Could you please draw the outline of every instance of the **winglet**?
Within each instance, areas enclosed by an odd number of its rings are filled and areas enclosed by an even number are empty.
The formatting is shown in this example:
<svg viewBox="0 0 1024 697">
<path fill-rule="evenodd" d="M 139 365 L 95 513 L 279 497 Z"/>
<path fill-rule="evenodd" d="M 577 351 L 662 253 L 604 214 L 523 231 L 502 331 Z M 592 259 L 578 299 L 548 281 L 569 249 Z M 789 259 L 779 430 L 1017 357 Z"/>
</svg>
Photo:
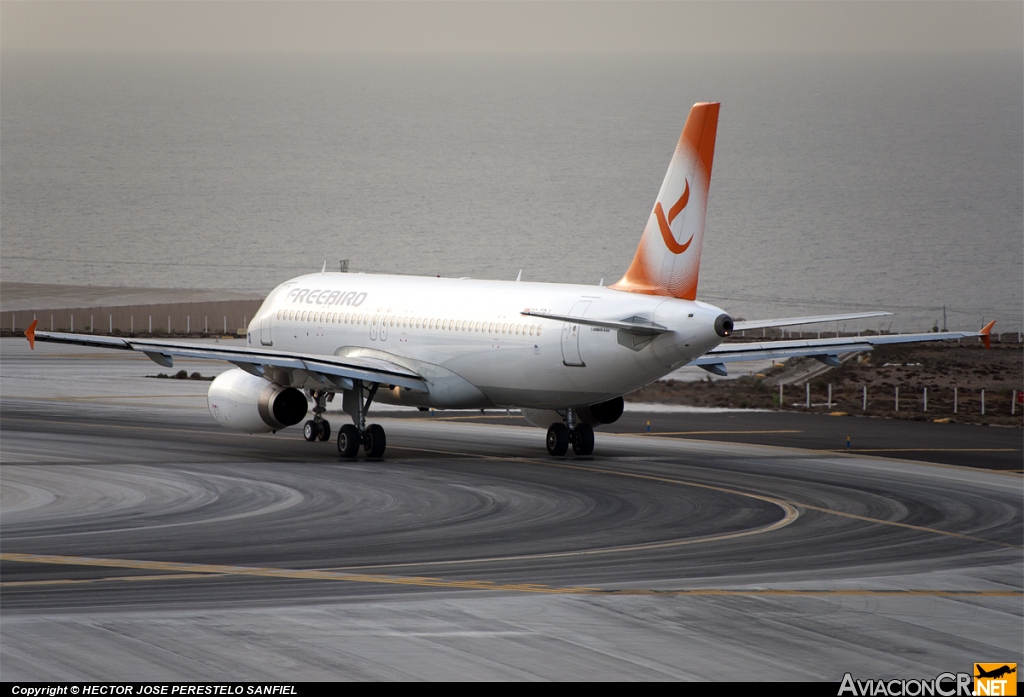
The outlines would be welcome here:
<svg viewBox="0 0 1024 697">
<path fill-rule="evenodd" d="M 996 322 L 994 319 L 987 324 L 980 330 L 979 335 L 982 339 L 983 342 L 986 349 L 991 349 L 991 344 L 990 333 Z"/>
<path fill-rule="evenodd" d="M 34 351 L 35 337 L 35 331 L 38 324 L 38 319 L 34 319 L 24 333 L 28 340 L 30 345 L 30 349 Z"/>
</svg>

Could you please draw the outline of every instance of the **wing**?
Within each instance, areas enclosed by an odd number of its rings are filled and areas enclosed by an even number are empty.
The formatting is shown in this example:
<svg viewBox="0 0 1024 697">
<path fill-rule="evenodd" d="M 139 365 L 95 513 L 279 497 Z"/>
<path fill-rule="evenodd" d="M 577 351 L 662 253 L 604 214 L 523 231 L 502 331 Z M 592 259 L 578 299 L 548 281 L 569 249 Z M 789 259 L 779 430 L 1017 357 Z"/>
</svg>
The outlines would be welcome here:
<svg viewBox="0 0 1024 697">
<path fill-rule="evenodd" d="M 425 383 L 419 375 L 405 367 L 379 358 L 361 357 L 344 357 L 226 346 L 143 339 L 126 339 L 114 337 L 35 331 L 36 320 L 25 333 L 33 347 L 35 341 L 41 341 L 143 352 L 150 359 L 164 367 L 173 367 L 173 356 L 197 359 L 227 361 L 252 374 L 263 377 L 273 369 L 298 370 L 306 371 L 314 381 L 323 384 L 326 389 L 353 389 L 353 380 L 400 386 L 417 391 L 428 391 Z"/>
<path fill-rule="evenodd" d="M 839 365 L 838 354 L 873 350 L 875 346 L 883 345 L 947 340 L 978 337 L 982 339 L 988 349 L 990 345 L 990 333 L 996 321 L 991 321 L 979 332 L 953 332 L 885 335 L 804 340 L 791 340 L 742 343 L 738 342 L 722 344 L 688 364 L 700 366 L 722 375 L 726 374 L 724 364 L 729 362 L 810 356 L 830 365 Z"/>
<path fill-rule="evenodd" d="M 818 323 L 845 321 L 859 319 L 886 316 L 890 316 L 894 313 L 882 311 L 871 311 L 867 312 L 828 315 L 797 317 L 761 320 L 742 320 L 734 322 L 734 331 L 739 331 Z"/>
</svg>

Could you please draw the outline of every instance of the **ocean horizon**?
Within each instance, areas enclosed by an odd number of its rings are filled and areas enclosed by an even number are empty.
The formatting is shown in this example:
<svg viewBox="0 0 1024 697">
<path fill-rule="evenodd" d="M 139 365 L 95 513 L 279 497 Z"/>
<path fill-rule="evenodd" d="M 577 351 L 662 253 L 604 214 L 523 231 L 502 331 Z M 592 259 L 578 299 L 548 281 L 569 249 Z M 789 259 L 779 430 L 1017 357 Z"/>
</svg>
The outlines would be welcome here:
<svg viewBox="0 0 1024 697">
<path fill-rule="evenodd" d="M 883 308 L 898 313 L 881 327 L 916 332 L 946 321 L 949 329 L 975 329 L 995 318 L 998 331 L 1020 331 L 1024 322 L 1024 67 L 1020 53 L 620 54 L 563 55 L 55 53 L 3 51 L 0 62 L 0 273 L 5 281 L 237 290 L 264 293 L 287 278 L 350 259 L 350 271 L 515 279 L 593 284 L 617 281 L 631 260 L 690 106 L 696 101 L 722 102 L 698 297 L 747 319 Z"/>
</svg>

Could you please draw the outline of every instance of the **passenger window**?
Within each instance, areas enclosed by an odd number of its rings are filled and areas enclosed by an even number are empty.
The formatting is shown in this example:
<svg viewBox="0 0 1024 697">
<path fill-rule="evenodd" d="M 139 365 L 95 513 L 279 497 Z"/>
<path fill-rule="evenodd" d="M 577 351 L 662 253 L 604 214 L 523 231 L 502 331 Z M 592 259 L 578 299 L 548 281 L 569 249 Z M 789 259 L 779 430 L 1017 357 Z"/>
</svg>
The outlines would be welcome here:
<svg viewBox="0 0 1024 697">
<path fill-rule="evenodd" d="M 535 327 L 534 325 L 530 325 L 530 336 L 532 336 L 534 335 Z"/>
<path fill-rule="evenodd" d="M 442 325 L 442 329 L 445 330 L 448 328 L 448 320 L 443 320 Z"/>
<path fill-rule="evenodd" d="M 539 337 L 541 335 L 542 327 L 543 326 L 539 325 L 537 327 L 537 336 Z"/>
</svg>

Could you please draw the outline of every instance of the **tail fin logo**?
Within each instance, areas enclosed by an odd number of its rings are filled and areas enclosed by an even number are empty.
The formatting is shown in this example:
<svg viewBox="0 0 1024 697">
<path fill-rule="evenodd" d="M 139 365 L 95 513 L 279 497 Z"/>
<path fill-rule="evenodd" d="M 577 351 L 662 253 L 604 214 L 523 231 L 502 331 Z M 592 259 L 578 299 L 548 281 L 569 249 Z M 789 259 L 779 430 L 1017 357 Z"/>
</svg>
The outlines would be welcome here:
<svg viewBox="0 0 1024 697">
<path fill-rule="evenodd" d="M 670 208 L 667 220 L 660 200 L 655 207 L 655 213 L 663 240 L 667 248 L 675 255 L 683 254 L 690 245 L 693 239 L 693 234 L 682 244 L 678 243 L 671 229 L 671 225 L 677 217 L 685 208 L 689 200 L 690 189 L 688 180 L 684 179 L 684 190 L 678 201 Z"/>
</svg>

